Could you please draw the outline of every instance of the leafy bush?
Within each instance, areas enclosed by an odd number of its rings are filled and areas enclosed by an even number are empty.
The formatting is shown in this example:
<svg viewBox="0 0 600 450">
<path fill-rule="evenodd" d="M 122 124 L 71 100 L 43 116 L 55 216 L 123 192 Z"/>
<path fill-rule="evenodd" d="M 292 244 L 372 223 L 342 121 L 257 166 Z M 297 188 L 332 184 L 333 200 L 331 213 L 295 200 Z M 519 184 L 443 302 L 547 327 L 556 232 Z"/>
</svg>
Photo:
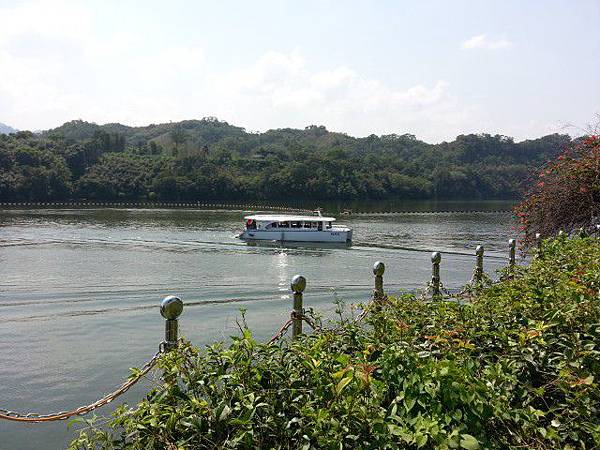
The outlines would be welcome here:
<svg viewBox="0 0 600 450">
<path fill-rule="evenodd" d="M 543 168 L 539 174 L 537 183 L 530 189 L 525 198 L 515 209 L 526 235 L 526 243 L 531 244 L 537 232 L 544 236 L 554 235 L 561 230 L 570 231 L 578 227 L 591 228 L 600 218 L 600 136 L 590 136 L 569 148 Z"/>
<path fill-rule="evenodd" d="M 93 427 L 81 433 L 72 443 L 71 448 L 185 449 L 208 448 L 458 448 L 469 449 L 486 448 L 599 448 L 600 436 L 600 240 L 593 238 L 547 241 L 543 253 L 526 268 L 517 268 L 515 275 L 484 290 L 470 302 L 448 301 L 425 302 L 409 295 L 388 299 L 380 309 L 373 309 L 361 327 L 347 320 L 334 330 L 324 330 L 281 345 L 258 344 L 247 329 L 227 347 L 218 343 L 201 351 L 186 342 L 160 360 L 165 380 L 134 408 L 119 407 L 108 431 Z"/>
</svg>

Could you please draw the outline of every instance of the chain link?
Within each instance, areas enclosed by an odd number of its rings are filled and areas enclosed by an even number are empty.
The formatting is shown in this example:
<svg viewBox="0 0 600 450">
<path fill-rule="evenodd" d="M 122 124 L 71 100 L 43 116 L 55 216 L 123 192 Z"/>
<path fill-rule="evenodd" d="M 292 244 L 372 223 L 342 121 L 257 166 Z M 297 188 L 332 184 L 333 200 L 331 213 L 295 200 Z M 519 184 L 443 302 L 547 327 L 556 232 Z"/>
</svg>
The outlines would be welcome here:
<svg viewBox="0 0 600 450">
<path fill-rule="evenodd" d="M 151 359 L 143 366 L 138 374 L 124 382 L 120 387 L 93 403 L 68 411 L 64 411 L 48 414 L 29 413 L 24 414 L 0 408 L 0 419 L 19 422 L 43 422 L 63 420 L 73 416 L 86 414 L 109 403 L 127 391 L 152 369 L 161 355 L 165 352 L 164 343 L 160 343 L 159 349 Z"/>
<path fill-rule="evenodd" d="M 268 344 L 274 343 L 283 337 L 289 328 L 292 324 L 292 319 L 288 319 L 285 323 L 280 329 L 268 342 Z"/>
<path fill-rule="evenodd" d="M 318 331 L 321 327 L 316 324 L 312 319 L 307 316 L 303 314 L 299 316 L 299 318 L 308 324 L 313 330 Z"/>
<path fill-rule="evenodd" d="M 355 324 L 360 322 L 367 316 L 371 309 L 376 305 L 380 305 L 388 299 L 386 294 L 381 295 L 376 292 L 374 292 L 372 297 L 367 304 L 363 310 L 354 320 Z"/>
<path fill-rule="evenodd" d="M 478 292 L 481 288 L 493 283 L 493 279 L 485 272 L 478 273 L 477 267 L 473 269 L 472 276 L 470 280 L 466 285 L 456 296 L 465 298 L 472 297 L 474 293 Z"/>
</svg>

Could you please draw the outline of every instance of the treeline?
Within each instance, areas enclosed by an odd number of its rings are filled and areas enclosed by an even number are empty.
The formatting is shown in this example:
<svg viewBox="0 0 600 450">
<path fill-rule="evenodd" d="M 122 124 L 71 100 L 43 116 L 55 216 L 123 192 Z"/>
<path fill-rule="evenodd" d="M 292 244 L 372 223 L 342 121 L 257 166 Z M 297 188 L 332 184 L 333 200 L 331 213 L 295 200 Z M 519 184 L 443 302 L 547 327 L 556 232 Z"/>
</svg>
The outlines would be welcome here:
<svg viewBox="0 0 600 450">
<path fill-rule="evenodd" d="M 259 133 L 251 133 L 214 118 L 138 127 L 115 124 L 99 125 L 82 121 L 73 121 L 40 134 L 22 131 L 8 135 L 0 133 L 0 200 L 5 201 L 45 201 L 62 199 L 200 201 L 208 200 L 419 199 L 442 198 L 513 198 L 519 196 L 534 170 L 541 164 L 559 154 L 571 141 L 569 136 L 556 134 L 516 143 L 511 137 L 484 134 L 459 136 L 453 141 L 434 145 L 418 140 L 412 134 L 356 137 L 328 131 L 323 126 L 310 126 L 304 129 L 280 129 Z"/>
</svg>

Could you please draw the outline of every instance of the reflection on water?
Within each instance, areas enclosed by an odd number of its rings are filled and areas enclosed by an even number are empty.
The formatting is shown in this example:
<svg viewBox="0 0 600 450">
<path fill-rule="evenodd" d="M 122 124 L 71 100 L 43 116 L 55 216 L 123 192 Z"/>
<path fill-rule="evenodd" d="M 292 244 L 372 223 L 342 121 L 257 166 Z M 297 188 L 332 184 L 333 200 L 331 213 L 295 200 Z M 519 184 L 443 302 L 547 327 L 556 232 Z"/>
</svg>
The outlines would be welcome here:
<svg viewBox="0 0 600 450">
<path fill-rule="evenodd" d="M 340 222 L 354 228 L 353 244 L 245 243 L 235 237 L 242 227 L 243 211 L 159 210 L 118 210 L 112 209 L 0 211 L 0 378 L 3 386 L 0 407 L 19 410 L 58 411 L 91 401 L 120 383 L 132 365 L 140 365 L 154 352 L 165 331 L 157 307 L 160 298 L 171 293 L 180 296 L 186 304 L 181 320 L 182 333 L 199 346 L 236 334 L 240 306 L 246 309 L 247 321 L 259 339 L 268 339 L 288 316 L 291 308 L 290 279 L 298 272 L 307 278 L 305 304 L 331 317 L 335 297 L 351 303 L 367 300 L 373 285 L 372 265 L 377 259 L 386 262 L 385 287 L 389 293 L 422 288 L 430 277 L 430 250 L 442 251 L 441 279 L 446 287 L 457 289 L 469 280 L 474 260 L 474 250 L 477 244 L 486 245 L 486 270 L 490 273 L 505 264 L 512 223 L 510 213 L 489 211 L 508 209 L 506 204 L 468 204 L 468 209 L 485 212 L 428 214 L 358 215 L 339 216 Z M 0 422 L 0 448 L 61 448 L 71 436 L 64 423 L 29 426 Z M 130 391 L 125 398 L 132 402 L 140 400 L 144 386 Z M 438 203 L 434 209 L 441 211 L 467 208 Z M 412 203 L 410 210 L 415 212 L 428 205 Z"/>
<path fill-rule="evenodd" d="M 318 256 L 320 250 L 331 249 L 346 249 L 351 247 L 352 243 L 350 242 L 299 242 L 287 241 L 283 242 L 279 241 L 257 240 L 242 240 L 248 247 L 253 247 L 276 248 L 282 250 L 287 250 L 300 249 L 304 251 L 313 250 L 318 250 L 314 254 Z"/>
<path fill-rule="evenodd" d="M 276 257 L 275 261 L 278 278 L 278 290 L 281 292 L 287 292 L 288 290 L 289 281 L 287 278 L 289 262 L 288 259 L 288 252 L 287 254 L 283 248 Z M 287 295 L 280 295 L 280 298 L 285 299 Z"/>
</svg>

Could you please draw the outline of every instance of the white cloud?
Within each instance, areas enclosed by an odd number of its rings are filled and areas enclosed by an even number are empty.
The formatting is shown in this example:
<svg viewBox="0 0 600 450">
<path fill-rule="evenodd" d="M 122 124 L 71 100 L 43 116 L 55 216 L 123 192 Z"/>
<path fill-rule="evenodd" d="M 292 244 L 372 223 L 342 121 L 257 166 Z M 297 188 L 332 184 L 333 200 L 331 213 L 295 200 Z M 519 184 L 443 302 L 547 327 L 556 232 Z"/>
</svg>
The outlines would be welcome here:
<svg viewBox="0 0 600 450">
<path fill-rule="evenodd" d="M 57 38 L 85 39 L 88 35 L 92 16 L 89 10 L 81 4 L 60 0 L 50 2 L 42 0 L 24 3 L 20 3 L 11 8 L 0 9 L 2 20 L 2 26 L 0 30 L 0 43 L 16 37 L 28 35 Z"/>
<path fill-rule="evenodd" d="M 243 124 L 253 130 L 280 127 L 303 127 L 310 124 L 322 124 L 333 130 L 346 132 L 357 135 L 413 132 L 426 139 L 436 140 L 452 137 L 452 130 L 457 124 L 466 126 L 465 122 L 472 114 L 472 109 L 463 106 L 450 92 L 450 84 L 441 79 L 432 85 L 420 84 L 403 88 L 392 86 L 380 80 L 363 76 L 352 68 L 341 66 L 318 70 L 311 69 L 308 63 L 298 52 L 289 53 L 269 52 L 248 67 L 235 70 L 225 76 L 212 79 L 211 90 L 220 101 L 213 106 L 217 115 L 235 123 Z"/>
<path fill-rule="evenodd" d="M 505 38 L 500 38 L 495 40 L 488 38 L 486 34 L 481 34 L 472 37 L 462 43 L 461 48 L 464 50 L 481 49 L 492 50 L 505 49 L 510 47 L 514 44 Z"/>
<path fill-rule="evenodd" d="M 125 30 L 101 34 L 102 24 L 95 23 L 92 14 L 82 6 L 64 1 L 52 3 L 37 1 L 0 10 L 0 17 L 9 17 L 9 26 L 0 29 L 0 120 L 22 129 L 37 129 L 54 127 L 65 121 L 79 118 L 101 123 L 116 122 L 137 125 L 208 116 L 215 116 L 251 130 L 263 130 L 280 127 L 302 127 L 312 124 L 322 124 L 333 130 L 359 135 L 411 132 L 424 139 L 435 141 L 454 137 L 456 128 L 464 132 L 475 111 L 452 95 L 450 85 L 442 79 L 429 83 L 399 86 L 374 77 L 368 77 L 351 67 L 340 65 L 315 69 L 298 50 L 289 52 L 267 51 L 251 63 L 228 70 L 216 69 L 200 46 L 171 45 L 166 43 L 156 48 L 149 47 L 141 35 Z"/>
</svg>

